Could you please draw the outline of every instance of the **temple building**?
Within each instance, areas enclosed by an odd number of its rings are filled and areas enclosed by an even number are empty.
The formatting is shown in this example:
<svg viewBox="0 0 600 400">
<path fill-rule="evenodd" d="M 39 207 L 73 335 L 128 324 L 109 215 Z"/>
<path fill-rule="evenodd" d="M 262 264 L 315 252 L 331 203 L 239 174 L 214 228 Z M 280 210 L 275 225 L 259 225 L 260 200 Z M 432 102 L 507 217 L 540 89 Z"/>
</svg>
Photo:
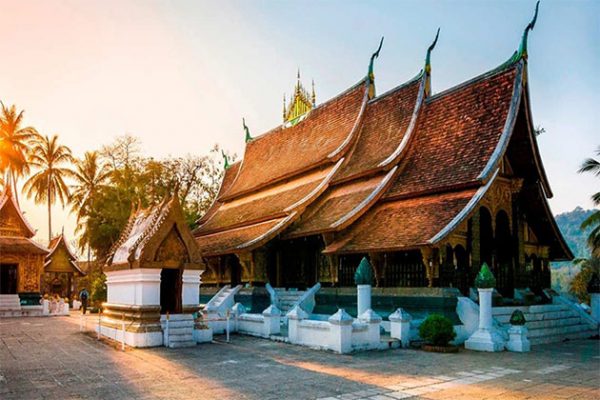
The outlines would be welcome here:
<svg viewBox="0 0 600 400">
<path fill-rule="evenodd" d="M 424 67 L 415 77 L 382 94 L 376 94 L 373 66 L 382 46 L 372 55 L 366 76 L 336 96 L 318 105 L 299 82 L 280 125 L 257 137 L 248 136 L 243 159 L 228 165 L 215 203 L 200 220 L 194 234 L 208 266 L 202 282 L 217 286 L 243 284 L 262 286 L 269 282 L 272 286 L 304 289 L 318 282 L 324 286 L 353 287 L 353 275 L 362 257 L 370 259 L 378 287 L 456 288 L 467 295 L 483 262 L 488 263 L 497 278 L 497 290 L 504 298 L 512 298 L 517 288 L 529 288 L 537 295 L 550 286 L 550 262 L 574 258 L 558 229 L 547 201 L 553 194 L 540 157 L 532 116 L 529 91 L 527 37 L 536 19 L 525 30 L 519 50 L 497 67 L 440 93 L 433 93 L 431 55 L 438 36 L 427 51 Z"/>
<path fill-rule="evenodd" d="M 63 232 L 51 240 L 49 246 L 50 253 L 45 257 L 44 272 L 42 279 L 42 293 L 49 294 L 54 294 L 71 299 L 74 282 L 74 278 L 83 277 L 85 274 L 81 269 L 77 263 L 77 258 L 69 246 Z"/>
<path fill-rule="evenodd" d="M 197 335 L 200 322 L 196 320 L 199 302 L 200 277 L 204 269 L 201 254 L 189 228 L 186 224 L 177 194 L 151 207 L 134 209 L 119 239 L 112 248 L 103 270 L 107 278 L 107 302 L 103 304 L 103 314 L 101 320 L 101 334 L 123 341 L 123 329 L 126 344 L 136 347 L 145 347 L 165 345 L 178 346 L 192 345 L 201 340 Z M 177 322 L 177 334 L 169 341 L 165 321 L 169 319 Z"/>
<path fill-rule="evenodd" d="M 36 233 L 24 216 L 10 184 L 6 184 L 0 198 L 0 315 L 14 316 L 21 315 L 30 315 L 29 311 L 39 311 L 40 291 L 41 276 L 43 272 L 45 256 L 49 253 L 47 249 L 32 239 Z"/>
</svg>

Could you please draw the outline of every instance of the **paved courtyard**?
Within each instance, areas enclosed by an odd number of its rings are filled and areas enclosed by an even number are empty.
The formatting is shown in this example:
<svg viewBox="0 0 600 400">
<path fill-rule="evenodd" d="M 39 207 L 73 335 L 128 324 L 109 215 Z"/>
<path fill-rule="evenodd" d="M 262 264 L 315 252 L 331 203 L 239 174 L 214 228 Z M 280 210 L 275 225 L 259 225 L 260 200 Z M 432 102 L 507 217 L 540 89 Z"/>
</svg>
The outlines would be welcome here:
<svg viewBox="0 0 600 400">
<path fill-rule="evenodd" d="M 241 336 L 232 336 L 230 344 L 222 341 L 186 349 L 128 349 L 124 352 L 109 343 L 95 340 L 94 335 L 79 333 L 79 316 L 68 317 L 9 319 L 0 319 L 0 399 L 149 399 L 153 398 L 176 399 L 382 399 L 600 399 L 600 341 L 589 340 L 534 347 L 530 354 L 504 353 L 486 354 L 462 350 L 459 354 L 435 354 L 412 350 L 398 350 L 341 355 L 316 351 L 287 344 Z M 94 320 L 88 318 L 89 329 Z"/>
</svg>

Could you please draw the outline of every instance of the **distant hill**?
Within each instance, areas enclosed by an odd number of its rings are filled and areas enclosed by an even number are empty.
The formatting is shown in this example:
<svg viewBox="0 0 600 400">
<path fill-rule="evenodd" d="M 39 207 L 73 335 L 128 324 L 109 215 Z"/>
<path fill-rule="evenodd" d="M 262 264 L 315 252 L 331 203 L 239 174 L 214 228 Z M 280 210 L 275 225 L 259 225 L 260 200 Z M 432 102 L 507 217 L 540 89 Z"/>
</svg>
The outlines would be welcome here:
<svg viewBox="0 0 600 400">
<path fill-rule="evenodd" d="M 573 211 L 562 213 L 555 216 L 557 224 L 562 234 L 573 253 L 576 258 L 585 258 L 589 256 L 590 252 L 586 242 L 589 231 L 582 231 L 579 225 L 595 210 L 585 210 L 580 207 L 576 207 Z M 570 262 L 555 262 L 551 263 L 552 269 L 552 288 L 559 292 L 568 292 L 573 277 L 579 272 L 580 268 L 578 265 L 574 265 Z"/>
<path fill-rule="evenodd" d="M 561 232 L 566 241 L 576 258 L 584 258 L 588 257 L 590 253 L 586 242 L 588 234 L 588 231 L 582 231 L 580 228 L 581 223 L 590 215 L 595 211 L 593 210 L 585 210 L 580 207 L 576 207 L 573 211 L 562 213 L 555 216 L 556 221 Z"/>
</svg>

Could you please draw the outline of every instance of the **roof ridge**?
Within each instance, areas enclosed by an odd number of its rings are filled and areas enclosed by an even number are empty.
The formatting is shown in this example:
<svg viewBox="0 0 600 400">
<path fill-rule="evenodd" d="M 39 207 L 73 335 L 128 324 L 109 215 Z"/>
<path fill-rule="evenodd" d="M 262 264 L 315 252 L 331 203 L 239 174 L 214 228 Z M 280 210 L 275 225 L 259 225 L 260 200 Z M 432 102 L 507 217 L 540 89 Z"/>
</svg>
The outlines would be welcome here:
<svg viewBox="0 0 600 400">
<path fill-rule="evenodd" d="M 510 62 L 505 62 L 499 66 L 485 72 L 472 78 L 462 82 L 454 86 L 437 93 L 431 96 L 426 99 L 426 103 L 429 103 L 444 97 L 447 95 L 481 81 L 490 78 L 494 77 L 515 67 L 522 63 L 522 59 L 518 59 L 518 60 Z M 512 58 L 507 61 L 511 61 Z"/>
</svg>

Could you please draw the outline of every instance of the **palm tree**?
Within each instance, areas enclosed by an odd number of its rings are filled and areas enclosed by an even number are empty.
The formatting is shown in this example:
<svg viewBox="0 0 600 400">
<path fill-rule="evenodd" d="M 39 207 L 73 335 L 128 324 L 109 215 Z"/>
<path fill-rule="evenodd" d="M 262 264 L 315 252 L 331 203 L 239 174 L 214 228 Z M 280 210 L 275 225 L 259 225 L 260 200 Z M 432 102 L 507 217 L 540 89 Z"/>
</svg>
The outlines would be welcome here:
<svg viewBox="0 0 600 400">
<path fill-rule="evenodd" d="M 591 227 L 592 229 L 588 237 L 588 244 L 591 250 L 593 257 L 600 257 L 600 210 L 596 210 L 587 218 L 583 222 L 580 229 L 586 229 Z M 582 164 L 578 172 L 583 173 L 589 172 L 598 177 L 600 177 L 600 162 L 592 158 L 588 158 Z M 600 206 L 600 192 L 593 194 L 591 198 L 595 206 Z M 600 145 L 596 150 L 596 155 L 600 157 Z"/>
<path fill-rule="evenodd" d="M 8 107 L 0 101 L 0 174 L 4 174 L 4 184 L 11 183 L 16 188 L 18 178 L 24 176 L 29 170 L 28 157 L 31 141 L 40 136 L 34 127 L 22 127 L 24 114 L 23 110 L 18 112 L 15 105 Z M 15 196 L 18 191 L 15 190 Z"/>
<path fill-rule="evenodd" d="M 72 176 L 76 183 L 71 187 L 72 191 L 70 198 L 72 206 L 72 210 L 77 212 L 78 231 L 82 228 L 81 220 L 88 216 L 93 206 L 93 200 L 98 191 L 107 181 L 110 176 L 110 171 L 107 165 L 101 162 L 98 151 L 85 152 L 84 158 L 75 161 L 75 167 Z M 88 261 L 90 261 L 90 241 L 89 234 L 86 227 L 86 232 L 81 238 L 79 242 L 79 248 L 84 249 L 88 245 Z"/>
<path fill-rule="evenodd" d="M 38 170 L 35 174 L 31 176 L 25 184 L 24 189 L 26 191 L 28 198 L 34 196 L 34 201 L 39 204 L 47 201 L 48 211 L 48 229 L 49 241 L 52 237 L 51 212 L 51 206 L 58 199 L 63 207 L 68 202 L 69 196 L 69 189 L 64 180 L 65 177 L 70 176 L 73 172 L 68 168 L 63 165 L 72 163 L 74 160 L 68 147 L 59 144 L 57 135 L 53 135 L 51 139 L 47 136 L 41 137 L 35 143 L 31 153 L 30 160 L 30 165 Z"/>
</svg>

